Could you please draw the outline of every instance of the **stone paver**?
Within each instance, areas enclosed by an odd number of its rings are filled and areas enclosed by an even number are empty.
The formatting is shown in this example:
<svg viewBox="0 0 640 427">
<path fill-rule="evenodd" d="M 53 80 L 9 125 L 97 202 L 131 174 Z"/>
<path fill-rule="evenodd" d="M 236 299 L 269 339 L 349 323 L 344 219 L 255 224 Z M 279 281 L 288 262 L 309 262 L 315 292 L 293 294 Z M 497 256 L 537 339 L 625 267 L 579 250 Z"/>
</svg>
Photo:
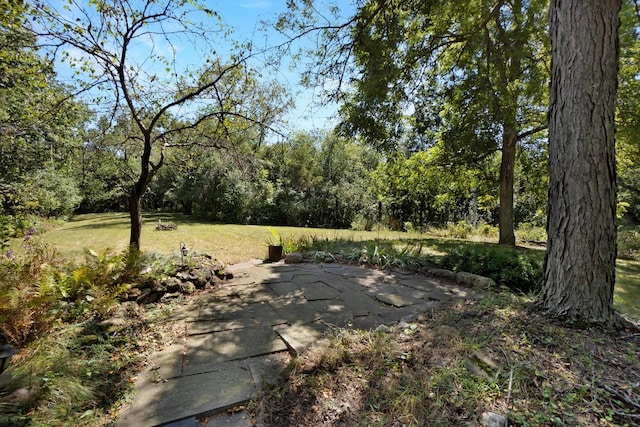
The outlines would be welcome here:
<svg viewBox="0 0 640 427">
<path fill-rule="evenodd" d="M 152 356 L 146 370 L 140 374 L 136 383 L 137 393 L 131 405 L 122 412 L 119 425 L 128 426 L 251 426 L 250 415 L 245 411 L 226 413 L 228 409 L 242 405 L 254 396 L 264 383 L 273 383 L 292 358 L 324 339 L 327 328 L 351 328 L 370 329 L 408 319 L 420 312 L 428 312 L 441 301 L 455 297 L 472 297 L 472 292 L 458 285 L 441 282 L 406 271 L 385 272 L 333 263 L 287 265 L 283 263 L 265 264 L 254 260 L 229 267 L 235 278 L 224 285 L 203 292 L 191 307 L 186 307 L 173 315 L 170 321 L 178 323 L 185 329 L 184 342 L 178 342 Z"/>
</svg>

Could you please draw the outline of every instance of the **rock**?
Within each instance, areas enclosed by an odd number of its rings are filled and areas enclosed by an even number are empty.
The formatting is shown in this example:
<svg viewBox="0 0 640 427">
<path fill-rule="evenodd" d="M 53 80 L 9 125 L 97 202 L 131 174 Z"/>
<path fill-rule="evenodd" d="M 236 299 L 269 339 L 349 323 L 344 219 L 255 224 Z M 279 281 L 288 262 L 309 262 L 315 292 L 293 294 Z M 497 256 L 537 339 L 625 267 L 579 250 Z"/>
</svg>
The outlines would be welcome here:
<svg viewBox="0 0 640 427">
<path fill-rule="evenodd" d="M 285 263 L 287 264 L 291 264 L 302 263 L 303 261 L 303 257 L 301 253 L 293 252 L 294 253 L 287 254 L 285 258 Z"/>
<path fill-rule="evenodd" d="M 212 269 L 209 267 L 201 269 L 201 271 L 202 275 L 207 282 L 217 275 L 218 271 L 216 271 Z"/>
<path fill-rule="evenodd" d="M 145 299 L 151 294 L 151 289 L 147 288 L 142 290 L 140 295 L 136 298 L 136 302 L 140 303 L 140 304 L 144 303 Z"/>
<path fill-rule="evenodd" d="M 181 272 L 176 273 L 176 278 L 182 281 L 186 281 L 189 280 L 190 276 L 188 272 L 181 271 Z"/>
<path fill-rule="evenodd" d="M 16 403 L 29 401 L 34 393 L 31 389 L 22 388 L 15 391 L 12 394 L 2 399 L 9 402 L 14 402 Z"/>
<path fill-rule="evenodd" d="M 166 293 L 161 297 L 161 301 L 169 300 L 178 298 L 180 295 L 180 293 L 178 292 L 174 292 L 172 293 Z"/>
<path fill-rule="evenodd" d="M 427 273 L 435 277 L 453 281 L 455 282 L 456 280 L 456 273 L 452 271 L 444 269 L 436 268 L 430 268 L 426 270 Z"/>
<path fill-rule="evenodd" d="M 156 283 L 151 287 L 151 291 L 157 293 L 165 293 L 167 290 L 167 288 L 162 285 L 158 283 Z"/>
<path fill-rule="evenodd" d="M 381 333 L 385 333 L 390 331 L 390 328 L 387 326 L 383 324 L 380 324 L 374 331 L 374 332 Z"/>
<path fill-rule="evenodd" d="M 146 279 L 136 284 L 136 287 L 140 289 L 144 289 L 151 288 L 155 283 L 156 282 L 152 279 Z"/>
<path fill-rule="evenodd" d="M 482 427 L 506 427 L 508 424 L 508 420 L 505 416 L 492 412 L 485 412 L 481 414 L 479 421 Z"/>
<path fill-rule="evenodd" d="M 335 261 L 334 258 L 329 256 L 324 259 L 324 263 L 333 263 Z"/>
<path fill-rule="evenodd" d="M 471 357 L 476 360 L 480 364 L 491 370 L 497 370 L 499 366 L 497 362 L 492 358 L 486 354 L 479 350 L 475 350 L 472 354 Z"/>
<path fill-rule="evenodd" d="M 191 294 L 195 292 L 196 291 L 196 287 L 194 283 L 190 281 L 185 281 L 187 282 L 183 282 L 181 286 L 181 291 L 186 294 Z"/>
<path fill-rule="evenodd" d="M 156 302 L 160 300 L 165 293 L 164 291 L 160 292 L 151 292 L 144 301 L 145 304 L 151 304 Z"/>
<path fill-rule="evenodd" d="M 182 281 L 175 277 L 170 277 L 161 282 L 164 287 L 165 287 L 168 292 L 175 292 L 179 290 L 182 283 Z"/>
<path fill-rule="evenodd" d="M 127 320 L 122 317 L 116 316 L 117 317 L 112 317 L 102 321 L 98 324 L 103 327 L 110 333 L 116 332 L 122 330 L 127 327 L 128 323 Z M 92 336 L 86 336 L 87 339 Z"/>
<path fill-rule="evenodd" d="M 194 274 L 194 272 L 192 272 L 191 276 L 192 276 L 190 281 L 194 284 L 197 289 L 204 289 L 209 281 L 205 278 L 204 274 Z"/>
<path fill-rule="evenodd" d="M 465 359 L 464 364 L 468 371 L 475 376 L 480 378 L 482 379 L 486 379 L 489 377 L 488 373 L 475 363 L 469 359 Z"/>
<path fill-rule="evenodd" d="M 136 287 L 133 287 L 127 291 L 129 301 L 130 300 L 134 300 L 136 299 L 142 294 L 142 290 Z"/>
<path fill-rule="evenodd" d="M 494 288 L 498 285 L 491 279 L 487 277 L 481 276 L 466 272 L 458 272 L 456 275 L 456 283 L 471 286 L 483 288 Z"/>
</svg>

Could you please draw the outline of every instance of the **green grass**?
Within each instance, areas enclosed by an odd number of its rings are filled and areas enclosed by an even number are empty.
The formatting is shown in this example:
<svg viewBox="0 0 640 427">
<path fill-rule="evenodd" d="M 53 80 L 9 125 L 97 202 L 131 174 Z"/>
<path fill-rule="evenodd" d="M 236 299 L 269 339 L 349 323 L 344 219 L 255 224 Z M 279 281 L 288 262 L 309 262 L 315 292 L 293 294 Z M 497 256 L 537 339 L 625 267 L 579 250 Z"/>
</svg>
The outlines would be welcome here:
<svg viewBox="0 0 640 427">
<path fill-rule="evenodd" d="M 616 271 L 616 282 L 614 300 L 614 306 L 617 310 L 630 316 L 636 319 L 640 319 L 640 262 L 627 260 L 618 260 Z"/>
<path fill-rule="evenodd" d="M 220 224 L 201 221 L 175 214 L 146 214 L 144 220 L 141 243 L 143 252 L 178 253 L 180 242 L 185 242 L 187 247 L 199 253 L 207 253 L 226 263 L 237 263 L 253 258 L 266 259 L 266 240 L 272 234 L 267 226 Z M 275 226 L 276 231 L 286 238 L 298 239 L 304 236 L 314 236 L 316 244 L 323 250 L 336 253 L 347 253 L 367 247 L 378 247 L 388 253 L 405 249 L 409 247 L 423 255 L 437 261 L 444 255 L 461 246 L 494 247 L 493 242 L 481 236 L 463 240 L 416 232 L 406 233 L 387 231 L 364 231 L 285 227 Z M 117 251 L 126 250 L 129 237 L 129 216 L 124 213 L 78 215 L 63 225 L 45 233 L 44 239 L 55 246 L 64 257 L 81 258 L 87 248 L 100 252 L 107 248 Z M 640 320 L 640 261 L 618 260 L 615 302 L 616 309 Z M 158 220 L 179 224 L 176 231 L 156 231 L 155 226 Z M 531 250 L 544 251 L 540 247 Z"/>
<path fill-rule="evenodd" d="M 182 242 L 198 253 L 207 253 L 224 262 L 231 263 L 245 261 L 251 258 L 266 259 L 266 239 L 272 235 L 267 226 L 220 224 L 194 220 L 188 217 L 172 214 L 149 214 L 144 216 L 144 222 L 141 241 L 141 249 L 146 252 L 158 252 L 166 254 L 177 253 Z M 63 255 L 74 258 L 82 256 L 87 248 L 99 252 L 108 248 L 117 251 L 126 250 L 129 238 L 129 216 L 123 213 L 96 214 L 78 215 L 60 227 L 48 232 L 44 235 L 45 241 L 54 245 Z M 286 238 L 298 239 L 303 236 L 314 236 L 324 239 L 342 239 L 354 242 L 412 237 L 416 239 L 420 237 L 419 233 L 402 233 L 386 231 L 360 231 L 310 228 L 283 227 L 275 226 L 275 230 Z M 178 229 L 174 231 L 155 231 L 158 219 L 178 224 Z"/>
</svg>

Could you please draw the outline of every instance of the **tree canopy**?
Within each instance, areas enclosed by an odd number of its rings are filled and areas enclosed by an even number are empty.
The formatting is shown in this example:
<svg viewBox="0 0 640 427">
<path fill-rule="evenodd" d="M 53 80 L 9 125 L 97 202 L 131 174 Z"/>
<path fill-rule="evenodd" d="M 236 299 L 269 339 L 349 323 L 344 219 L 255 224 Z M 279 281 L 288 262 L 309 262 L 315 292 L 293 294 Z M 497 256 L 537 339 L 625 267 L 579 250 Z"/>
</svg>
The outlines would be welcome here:
<svg viewBox="0 0 640 427">
<path fill-rule="evenodd" d="M 52 56 L 59 56 L 75 70 L 75 81 L 81 93 L 95 94 L 94 102 L 107 108 L 101 113 L 112 119 L 126 113 L 132 124 L 123 135 L 126 141 L 134 141 L 139 149 L 139 165 L 135 181 L 128 188 L 128 208 L 131 219 L 130 246 L 139 250 L 142 224 L 142 200 L 152 180 L 164 163 L 166 149 L 176 143 L 180 145 L 202 143 L 204 134 L 199 129 L 207 127 L 206 138 L 212 138 L 217 146 L 240 120 L 262 128 L 269 128 L 288 103 L 280 91 L 256 91 L 252 69 L 247 62 L 252 55 L 250 46 L 240 47 L 225 58 L 216 54 L 216 41 L 224 37 L 224 28 L 220 25 L 213 27 L 193 20 L 203 14 L 209 23 L 217 17 L 217 13 L 195 2 L 169 0 L 161 3 L 150 0 L 134 3 L 124 0 L 91 1 L 88 5 L 72 1 L 62 6 L 56 3 L 38 2 L 35 30 L 41 42 L 41 48 L 50 50 Z M 207 52 L 195 65 L 178 56 L 188 45 L 196 52 Z"/>
</svg>

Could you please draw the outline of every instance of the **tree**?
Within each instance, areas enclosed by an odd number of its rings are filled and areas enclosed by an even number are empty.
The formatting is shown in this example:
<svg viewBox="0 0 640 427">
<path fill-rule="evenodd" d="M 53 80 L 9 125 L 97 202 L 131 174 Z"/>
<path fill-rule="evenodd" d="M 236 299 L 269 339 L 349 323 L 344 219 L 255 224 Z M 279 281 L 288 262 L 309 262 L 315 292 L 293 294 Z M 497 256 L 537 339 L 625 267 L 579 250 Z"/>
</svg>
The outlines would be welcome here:
<svg viewBox="0 0 640 427">
<path fill-rule="evenodd" d="M 624 1 L 621 15 L 620 46 L 621 44 L 619 80 L 617 95 L 616 134 L 616 147 L 619 200 L 631 220 L 637 224 L 640 223 L 640 100 L 637 96 L 640 90 L 640 36 L 636 30 L 640 24 L 640 10 L 636 2 Z"/>
<path fill-rule="evenodd" d="M 550 178 L 548 217 L 548 245 L 540 306 L 550 315 L 574 321 L 612 325 L 617 321 L 612 306 L 615 278 L 616 240 L 616 195 L 615 126 L 616 83 L 618 68 L 618 35 L 620 0 L 606 0 L 595 2 L 576 0 L 552 0 L 550 7 L 550 30 L 552 49 L 552 68 L 549 133 L 549 168 Z"/>
<path fill-rule="evenodd" d="M 165 152 L 173 143 L 186 144 L 209 142 L 214 146 L 221 146 L 221 140 L 210 141 L 198 129 L 205 124 L 216 129 L 215 138 L 225 132 L 231 122 L 243 121 L 265 129 L 271 125 L 288 103 L 282 98 L 271 99 L 259 111 L 244 103 L 254 95 L 248 90 L 256 76 L 247 63 L 252 54 L 249 46 L 235 46 L 237 51 L 224 60 L 214 55 L 224 37 L 224 29 L 199 24 L 194 20 L 203 15 L 211 22 L 218 17 L 216 13 L 190 0 L 173 0 L 132 2 L 128 0 L 93 0 L 85 4 L 72 0 L 62 6 L 46 0 L 38 3 L 35 27 L 43 48 L 47 48 L 54 55 L 61 55 L 75 71 L 74 77 L 80 92 L 95 94 L 95 108 L 101 108 L 104 115 L 113 119 L 126 112 L 134 126 L 126 138 L 139 146 L 139 167 L 136 180 L 128 189 L 128 207 L 131 223 L 130 246 L 139 251 L 142 225 L 142 201 L 151 181 L 164 164 Z M 193 65 L 194 52 L 206 54 Z M 196 135 L 198 139 L 179 138 L 183 135 Z M 181 51 L 190 57 L 180 57 Z"/>
<path fill-rule="evenodd" d="M 359 135 L 375 145 L 394 150 L 405 135 L 413 133 L 411 150 L 433 145 L 439 140 L 443 140 L 451 158 L 460 164 L 474 164 L 478 159 L 490 156 L 497 150 L 501 152 L 500 183 L 500 244 L 515 245 L 513 214 L 514 195 L 513 190 L 517 145 L 546 128 L 545 86 L 548 75 L 548 52 L 544 29 L 546 1 L 485 1 L 475 0 L 466 2 L 464 8 L 454 2 L 410 0 L 400 1 L 369 0 L 360 3 L 353 17 L 342 24 L 315 24 L 324 36 L 317 50 L 323 65 L 310 75 L 311 81 L 332 78 L 337 79 L 339 89 L 351 82 L 353 87 L 342 109 L 346 132 Z M 308 33 L 313 27 L 303 22 L 313 8 L 308 7 L 301 14 L 303 23 L 295 29 L 300 33 Z"/>
<path fill-rule="evenodd" d="M 76 159 L 77 150 L 82 143 L 83 124 L 88 115 L 85 105 L 75 102 L 68 102 L 65 109 L 59 106 L 69 95 L 68 88 L 59 83 L 49 63 L 39 55 L 35 47 L 36 40 L 28 30 L 27 7 L 22 1 L 0 1 L 0 45 L 4 46 L 0 53 L 0 215 L 18 216 L 31 214 L 48 216 L 69 215 L 78 202 L 78 190 L 72 167 Z"/>
</svg>

